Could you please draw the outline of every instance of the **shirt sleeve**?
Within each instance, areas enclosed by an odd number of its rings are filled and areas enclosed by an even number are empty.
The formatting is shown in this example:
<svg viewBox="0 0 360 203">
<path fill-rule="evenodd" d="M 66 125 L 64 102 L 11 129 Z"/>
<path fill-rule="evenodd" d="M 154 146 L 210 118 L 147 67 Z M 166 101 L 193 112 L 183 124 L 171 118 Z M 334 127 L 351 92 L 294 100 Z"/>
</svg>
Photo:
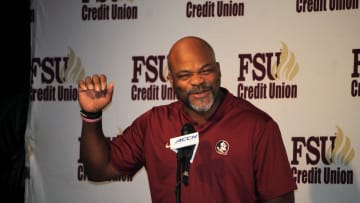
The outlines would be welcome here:
<svg viewBox="0 0 360 203">
<path fill-rule="evenodd" d="M 132 175 L 136 173 L 144 164 L 143 149 L 143 145 L 145 133 L 144 134 L 146 115 L 150 112 L 147 112 L 141 116 L 134 121 L 131 125 L 124 130 L 122 134 L 117 136 L 117 137 L 110 141 L 110 156 L 111 162 L 117 169 L 123 173 Z"/>
<path fill-rule="evenodd" d="M 259 197 L 263 200 L 273 199 L 274 198 L 280 196 L 296 189 L 297 187 L 292 174 L 289 162 L 284 144 L 281 135 L 280 130 L 277 124 L 274 120 L 270 119 L 261 124 L 260 129 L 255 137 L 255 168 L 256 189 Z"/>
</svg>

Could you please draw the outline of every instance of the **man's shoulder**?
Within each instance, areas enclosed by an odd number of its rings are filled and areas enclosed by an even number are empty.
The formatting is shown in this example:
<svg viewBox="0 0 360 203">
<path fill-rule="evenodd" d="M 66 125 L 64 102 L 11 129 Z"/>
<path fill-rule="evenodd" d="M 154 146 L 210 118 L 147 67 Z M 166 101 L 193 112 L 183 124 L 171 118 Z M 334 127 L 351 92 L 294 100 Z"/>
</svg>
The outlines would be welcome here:
<svg viewBox="0 0 360 203">
<path fill-rule="evenodd" d="M 135 119 L 133 123 L 144 127 L 146 126 L 150 126 L 155 123 L 162 123 L 164 124 L 173 120 L 176 115 L 179 115 L 179 106 L 178 102 L 172 102 L 172 103 L 154 106 L 146 111 L 144 112 Z"/>
<path fill-rule="evenodd" d="M 181 105 L 180 101 L 176 101 L 169 103 L 155 106 L 150 109 L 149 111 L 155 111 L 153 112 L 164 111 L 173 111 L 178 110 Z"/>
<path fill-rule="evenodd" d="M 248 116 L 265 119 L 265 120 L 272 119 L 270 115 L 262 109 L 257 106 L 250 101 L 247 100 L 239 97 L 232 96 L 230 104 L 231 106 L 231 111 L 235 111 L 237 113 L 245 114 Z"/>
<path fill-rule="evenodd" d="M 182 106 L 181 105 L 179 101 L 173 101 L 175 102 L 171 102 L 171 103 L 154 106 L 143 113 L 140 117 L 149 117 L 158 116 L 162 117 L 168 115 L 174 114 L 180 110 L 178 109 Z"/>
</svg>

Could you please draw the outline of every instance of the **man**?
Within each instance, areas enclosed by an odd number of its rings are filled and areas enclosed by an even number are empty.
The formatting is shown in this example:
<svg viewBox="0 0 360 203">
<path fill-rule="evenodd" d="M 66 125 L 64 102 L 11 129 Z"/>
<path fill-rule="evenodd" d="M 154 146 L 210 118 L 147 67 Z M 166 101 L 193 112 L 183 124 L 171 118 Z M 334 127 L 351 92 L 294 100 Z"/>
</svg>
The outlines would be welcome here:
<svg viewBox="0 0 360 203">
<path fill-rule="evenodd" d="M 152 108 L 139 117 L 119 136 L 109 143 L 105 138 L 102 130 L 101 119 L 102 111 L 111 101 L 114 87 L 113 83 L 107 84 L 105 75 L 88 77 L 79 82 L 79 101 L 82 112 L 83 123 L 80 147 L 80 155 L 88 175 L 93 180 L 105 180 L 123 174 L 135 174 L 142 166 L 146 168 L 153 202 L 163 203 L 175 202 L 176 164 L 176 154 L 167 147 L 170 138 L 179 136 L 182 126 L 186 123 L 191 123 L 200 136 L 199 146 L 189 172 L 189 186 L 181 186 L 182 193 L 181 198 L 183 203 L 196 202 L 226 202 L 247 203 L 258 202 L 289 203 L 294 202 L 294 192 L 296 185 L 293 179 L 286 153 L 278 126 L 271 117 L 245 100 L 235 97 L 220 85 L 221 78 L 220 65 L 216 60 L 214 51 L 210 45 L 202 39 L 190 36 L 178 40 L 171 48 L 168 55 L 169 74 L 168 78 L 178 97 L 178 101 L 165 105 Z"/>
</svg>

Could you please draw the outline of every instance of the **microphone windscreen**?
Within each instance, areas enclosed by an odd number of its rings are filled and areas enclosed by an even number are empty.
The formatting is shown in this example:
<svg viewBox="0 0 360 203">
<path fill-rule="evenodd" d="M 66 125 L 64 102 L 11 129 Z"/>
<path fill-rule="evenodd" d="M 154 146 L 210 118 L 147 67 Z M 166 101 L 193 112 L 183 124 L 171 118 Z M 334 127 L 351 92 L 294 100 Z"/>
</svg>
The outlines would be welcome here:
<svg viewBox="0 0 360 203">
<path fill-rule="evenodd" d="M 181 135 L 185 135 L 187 134 L 194 133 L 195 131 L 195 130 L 192 124 L 188 123 L 187 123 L 185 124 L 184 124 L 181 130 Z"/>
</svg>

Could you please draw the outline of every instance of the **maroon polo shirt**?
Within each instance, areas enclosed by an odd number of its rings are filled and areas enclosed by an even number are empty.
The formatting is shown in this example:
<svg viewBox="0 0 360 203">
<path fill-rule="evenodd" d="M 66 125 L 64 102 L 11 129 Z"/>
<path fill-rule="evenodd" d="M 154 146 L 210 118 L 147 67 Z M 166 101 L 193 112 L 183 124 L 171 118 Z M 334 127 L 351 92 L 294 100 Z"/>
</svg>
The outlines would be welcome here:
<svg viewBox="0 0 360 203">
<path fill-rule="evenodd" d="M 140 116 L 119 136 L 111 142 L 111 162 L 121 171 L 127 174 L 135 174 L 142 166 L 146 168 L 153 203 L 164 203 L 175 202 L 175 189 L 177 162 L 175 152 L 165 147 L 169 142 L 170 138 L 180 136 L 182 126 L 186 123 L 191 122 L 199 133 L 200 140 L 193 162 L 190 166 L 188 186 L 182 185 L 181 193 L 182 202 L 187 203 L 211 202 L 244 203 L 251 203 L 260 200 L 270 199 L 281 195 L 293 190 L 297 187 L 294 181 L 287 156 L 278 125 L 270 116 L 250 103 L 229 93 L 226 89 L 222 88 L 226 95 L 224 100 L 212 117 L 205 124 L 201 126 L 191 120 L 185 113 L 181 102 L 177 101 L 167 105 L 155 107 Z"/>
</svg>

